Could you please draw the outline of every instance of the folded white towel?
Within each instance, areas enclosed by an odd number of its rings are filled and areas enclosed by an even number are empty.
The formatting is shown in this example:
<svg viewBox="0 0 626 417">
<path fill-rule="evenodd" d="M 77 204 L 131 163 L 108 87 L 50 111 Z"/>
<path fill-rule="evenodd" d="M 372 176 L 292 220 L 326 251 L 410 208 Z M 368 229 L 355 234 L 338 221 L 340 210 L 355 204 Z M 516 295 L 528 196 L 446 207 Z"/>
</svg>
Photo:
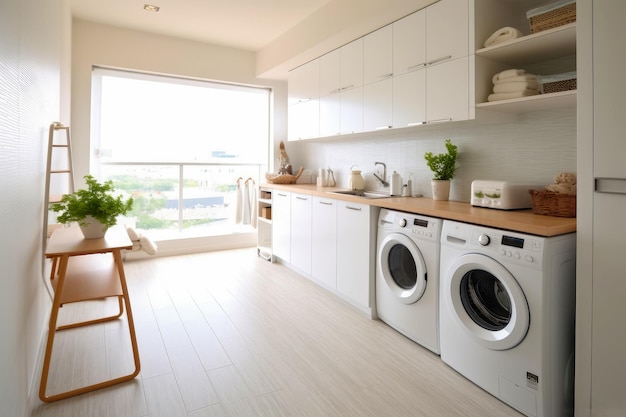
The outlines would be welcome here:
<svg viewBox="0 0 626 417">
<path fill-rule="evenodd" d="M 518 76 L 525 74 L 525 70 L 521 69 L 509 69 L 499 72 L 493 76 L 492 80 L 494 84 L 498 81 L 508 78 Z"/>
<path fill-rule="evenodd" d="M 141 249 L 145 252 L 150 255 L 152 255 L 156 254 L 157 250 L 157 246 L 152 240 L 145 236 L 142 236 L 140 239 Z"/>
<path fill-rule="evenodd" d="M 520 98 L 528 96 L 538 95 L 540 93 L 534 89 L 530 91 L 519 92 L 505 93 L 496 93 L 488 95 L 488 102 L 503 100 L 513 99 Z"/>
<path fill-rule="evenodd" d="M 526 74 L 525 72 L 525 74 L 513 76 L 508 77 L 500 79 L 501 78 L 495 79 L 495 75 L 493 80 L 494 85 L 505 83 L 516 82 L 525 82 L 534 81 L 538 82 L 539 81 L 539 77 L 537 75 L 533 74 Z"/>
<path fill-rule="evenodd" d="M 523 36 L 521 31 L 513 27 L 504 27 L 499 29 L 495 32 L 485 41 L 484 46 L 487 47 L 507 41 L 515 39 Z"/>
<path fill-rule="evenodd" d="M 531 91 L 533 90 L 538 91 L 538 82 L 534 80 L 530 80 L 528 81 L 504 82 L 498 83 L 494 85 L 493 92 L 496 93 L 506 93 L 527 91 Z"/>
</svg>

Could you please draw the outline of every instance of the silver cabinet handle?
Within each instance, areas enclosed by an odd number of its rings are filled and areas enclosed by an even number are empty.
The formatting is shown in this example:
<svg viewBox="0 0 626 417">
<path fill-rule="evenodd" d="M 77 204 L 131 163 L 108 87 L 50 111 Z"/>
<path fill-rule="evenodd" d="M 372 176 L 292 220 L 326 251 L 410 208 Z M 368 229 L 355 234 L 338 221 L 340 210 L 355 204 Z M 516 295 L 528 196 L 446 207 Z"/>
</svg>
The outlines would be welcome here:
<svg viewBox="0 0 626 417">
<path fill-rule="evenodd" d="M 420 121 L 422 122 L 418 122 L 408 123 L 407 125 L 408 127 L 415 126 L 424 125 L 427 123 L 424 121 Z"/>
<path fill-rule="evenodd" d="M 415 69 L 426 67 L 427 64 L 425 63 L 422 63 L 414 65 L 408 67 L 407 70 L 410 71 L 417 70 Z"/>
<path fill-rule="evenodd" d="M 376 127 L 375 130 L 381 130 L 390 129 L 393 127 L 390 125 L 386 125 L 388 126 L 384 126 Z"/>
<path fill-rule="evenodd" d="M 430 124 L 433 124 L 447 122 L 452 121 L 452 118 L 445 118 L 443 119 L 439 119 L 431 120 L 426 123 Z"/>
<path fill-rule="evenodd" d="M 287 197 L 287 195 L 285 194 L 277 193 L 277 195 L 283 197 Z"/>
<path fill-rule="evenodd" d="M 345 206 L 346 209 L 358 211 L 362 211 L 362 208 L 349 206 Z"/>
<path fill-rule="evenodd" d="M 296 196 L 296 199 L 306 201 L 308 200 L 308 198 L 299 196 Z"/>
<path fill-rule="evenodd" d="M 319 203 L 325 205 L 331 206 L 334 204 L 331 202 L 323 201 L 319 201 Z"/>
<path fill-rule="evenodd" d="M 626 194 L 626 179 L 614 178 L 595 178 L 595 185 L 594 187 L 596 192 L 604 193 L 619 194 Z"/>
<path fill-rule="evenodd" d="M 427 63 L 427 65 L 434 65 L 434 64 L 449 60 L 453 57 L 450 55 L 442 57 L 441 57 Z"/>
</svg>

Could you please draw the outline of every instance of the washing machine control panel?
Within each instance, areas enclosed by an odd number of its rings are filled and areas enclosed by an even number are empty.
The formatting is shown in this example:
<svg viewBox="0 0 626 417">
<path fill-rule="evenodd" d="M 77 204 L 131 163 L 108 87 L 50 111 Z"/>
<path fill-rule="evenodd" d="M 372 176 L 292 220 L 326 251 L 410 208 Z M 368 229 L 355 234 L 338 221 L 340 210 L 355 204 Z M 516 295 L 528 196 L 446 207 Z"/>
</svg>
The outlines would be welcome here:
<svg viewBox="0 0 626 417">
<path fill-rule="evenodd" d="M 424 240 L 429 240 L 438 241 L 440 233 L 439 230 L 439 221 L 436 219 L 416 217 L 410 217 L 402 215 L 397 215 L 396 222 L 397 227 L 403 231 L 404 234 L 410 232 L 412 237 Z"/>
<path fill-rule="evenodd" d="M 540 262 L 542 257 L 542 249 L 543 245 L 541 239 L 526 235 L 503 231 L 490 229 L 482 229 L 478 228 L 473 230 L 468 245 L 490 253 L 497 258 L 504 258 L 510 261 L 526 264 L 535 264 Z"/>
</svg>

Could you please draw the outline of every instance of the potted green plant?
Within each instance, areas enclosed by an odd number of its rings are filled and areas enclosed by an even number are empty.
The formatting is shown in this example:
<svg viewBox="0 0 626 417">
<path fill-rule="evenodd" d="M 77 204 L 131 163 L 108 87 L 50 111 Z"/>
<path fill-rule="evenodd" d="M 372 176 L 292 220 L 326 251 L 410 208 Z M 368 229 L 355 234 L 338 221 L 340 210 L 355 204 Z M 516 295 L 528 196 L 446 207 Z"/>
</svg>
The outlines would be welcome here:
<svg viewBox="0 0 626 417">
<path fill-rule="evenodd" d="M 434 175 L 431 183 L 433 191 L 433 199 L 438 200 L 449 200 L 450 182 L 453 178 L 455 173 L 456 167 L 457 152 L 458 148 L 456 145 L 452 144 L 450 139 L 446 139 L 445 144 L 447 152 L 435 155 L 431 152 L 426 152 L 424 156 L 427 162 L 428 167 L 430 168 Z"/>
<path fill-rule="evenodd" d="M 63 195 L 60 202 L 51 204 L 51 210 L 61 214 L 57 217 L 57 221 L 64 224 L 74 222 L 79 224 L 86 238 L 94 238 L 103 237 L 108 228 L 116 224 L 118 216 L 123 215 L 132 209 L 133 198 L 124 199 L 121 195 L 113 195 L 115 189 L 112 181 L 98 182 L 91 174 L 84 177 L 87 185 L 87 189 L 80 189 L 70 194 Z"/>
</svg>

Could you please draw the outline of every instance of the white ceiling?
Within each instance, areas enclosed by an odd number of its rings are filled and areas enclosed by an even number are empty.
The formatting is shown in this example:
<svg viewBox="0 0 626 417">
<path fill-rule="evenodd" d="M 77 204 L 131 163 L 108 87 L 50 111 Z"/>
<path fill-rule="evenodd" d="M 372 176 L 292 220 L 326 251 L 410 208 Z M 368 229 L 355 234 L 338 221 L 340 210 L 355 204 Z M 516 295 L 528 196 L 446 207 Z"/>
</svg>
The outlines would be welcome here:
<svg viewBox="0 0 626 417">
<path fill-rule="evenodd" d="M 74 17 L 86 20 L 133 29 L 178 37 L 253 51 L 258 51 L 332 0 L 100 0 L 71 0 L 72 13 Z M 145 3 L 161 7 L 158 12 L 148 12 L 143 9 Z"/>
</svg>

